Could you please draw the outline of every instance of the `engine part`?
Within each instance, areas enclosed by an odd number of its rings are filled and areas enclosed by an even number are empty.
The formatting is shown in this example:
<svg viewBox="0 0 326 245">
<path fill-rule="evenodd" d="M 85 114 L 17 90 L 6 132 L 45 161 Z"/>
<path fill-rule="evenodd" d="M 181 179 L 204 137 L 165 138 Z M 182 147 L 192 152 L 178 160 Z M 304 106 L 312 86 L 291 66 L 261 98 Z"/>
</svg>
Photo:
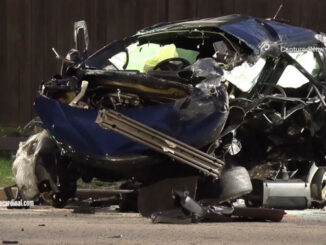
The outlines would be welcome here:
<svg viewBox="0 0 326 245">
<path fill-rule="evenodd" d="M 268 208 L 294 209 L 303 209 L 311 207 L 311 197 L 310 184 L 305 182 L 301 180 L 274 180 L 276 181 L 265 180 L 263 183 L 263 207 Z"/>
</svg>

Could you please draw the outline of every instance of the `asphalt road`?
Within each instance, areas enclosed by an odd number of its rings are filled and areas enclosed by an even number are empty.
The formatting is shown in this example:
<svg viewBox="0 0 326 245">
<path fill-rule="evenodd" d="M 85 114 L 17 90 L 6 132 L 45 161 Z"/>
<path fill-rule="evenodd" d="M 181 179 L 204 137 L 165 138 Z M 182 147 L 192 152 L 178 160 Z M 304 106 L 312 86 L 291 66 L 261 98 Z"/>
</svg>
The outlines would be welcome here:
<svg viewBox="0 0 326 245">
<path fill-rule="evenodd" d="M 20 244 L 256 244 L 297 244 L 326 244 L 326 211 L 315 211 L 311 210 L 305 211 L 290 211 L 281 223 L 261 222 L 206 223 L 185 225 L 152 224 L 150 220 L 133 213 L 121 213 L 100 209 L 94 214 L 75 214 L 67 209 L 60 210 L 51 208 L 43 209 L 17 210 L 9 210 L 0 208 L 0 243 L 13 242 Z"/>
</svg>

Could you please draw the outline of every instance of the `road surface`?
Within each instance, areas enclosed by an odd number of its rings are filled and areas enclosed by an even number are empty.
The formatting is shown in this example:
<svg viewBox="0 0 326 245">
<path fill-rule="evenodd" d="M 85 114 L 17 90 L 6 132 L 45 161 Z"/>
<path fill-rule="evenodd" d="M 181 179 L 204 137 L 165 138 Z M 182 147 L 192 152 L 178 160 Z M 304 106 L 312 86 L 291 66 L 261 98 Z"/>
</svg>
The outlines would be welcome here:
<svg viewBox="0 0 326 245">
<path fill-rule="evenodd" d="M 150 220 L 134 213 L 119 213 L 100 208 L 93 214 L 74 214 L 70 209 L 55 209 L 49 208 L 44 208 L 13 210 L 9 210 L 0 207 L 0 243 L 33 244 L 194 244 L 265 244 L 326 244 L 326 211 L 321 210 L 295 211 L 290 211 L 281 223 L 261 222 L 207 223 L 184 225 L 152 224 Z"/>
</svg>

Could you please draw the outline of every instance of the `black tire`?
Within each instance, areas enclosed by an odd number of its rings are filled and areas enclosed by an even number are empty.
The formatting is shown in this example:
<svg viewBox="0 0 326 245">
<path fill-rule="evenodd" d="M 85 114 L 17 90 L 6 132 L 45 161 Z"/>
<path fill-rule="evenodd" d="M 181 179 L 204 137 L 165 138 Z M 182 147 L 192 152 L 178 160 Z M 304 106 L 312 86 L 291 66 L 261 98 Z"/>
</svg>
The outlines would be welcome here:
<svg viewBox="0 0 326 245">
<path fill-rule="evenodd" d="M 122 199 L 119 204 L 119 210 L 122 212 L 138 212 L 138 190 L 140 183 L 136 183 L 129 181 L 126 182 L 120 185 L 119 189 L 124 190 L 134 190 L 134 192 L 130 193 L 122 194 Z"/>
<path fill-rule="evenodd" d="M 234 167 L 223 172 L 220 181 L 220 189 L 221 191 L 219 197 L 219 202 L 227 201 L 230 200 L 235 199 L 250 193 L 253 189 L 249 174 L 247 170 L 243 167 Z"/>
<path fill-rule="evenodd" d="M 313 200 L 322 201 L 326 200 L 325 199 L 325 194 L 322 194 L 323 190 L 324 189 L 326 188 L 324 182 L 325 178 L 324 176 L 326 172 L 326 169 L 321 167 L 320 167 L 315 174 L 311 182 L 310 189 L 311 187 L 311 196 Z"/>
</svg>

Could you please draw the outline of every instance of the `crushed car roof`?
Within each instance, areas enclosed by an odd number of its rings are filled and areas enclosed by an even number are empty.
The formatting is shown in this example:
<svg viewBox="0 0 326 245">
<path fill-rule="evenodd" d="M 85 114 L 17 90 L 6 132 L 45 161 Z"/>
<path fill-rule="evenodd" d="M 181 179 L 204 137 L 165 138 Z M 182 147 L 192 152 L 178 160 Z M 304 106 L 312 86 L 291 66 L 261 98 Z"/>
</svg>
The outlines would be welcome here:
<svg viewBox="0 0 326 245">
<path fill-rule="evenodd" d="M 317 46 L 321 43 L 314 37 L 318 32 L 300 27 L 293 26 L 273 20 L 270 20 L 235 14 L 221 17 L 190 20 L 162 23 L 146 28 L 138 32 L 135 36 L 149 35 L 166 31 L 179 31 L 187 29 L 217 28 L 233 36 L 246 43 L 255 53 L 259 53 L 261 47 L 265 42 L 276 43 L 286 48 L 294 47 L 298 48 L 309 45 L 313 46 Z"/>
</svg>

